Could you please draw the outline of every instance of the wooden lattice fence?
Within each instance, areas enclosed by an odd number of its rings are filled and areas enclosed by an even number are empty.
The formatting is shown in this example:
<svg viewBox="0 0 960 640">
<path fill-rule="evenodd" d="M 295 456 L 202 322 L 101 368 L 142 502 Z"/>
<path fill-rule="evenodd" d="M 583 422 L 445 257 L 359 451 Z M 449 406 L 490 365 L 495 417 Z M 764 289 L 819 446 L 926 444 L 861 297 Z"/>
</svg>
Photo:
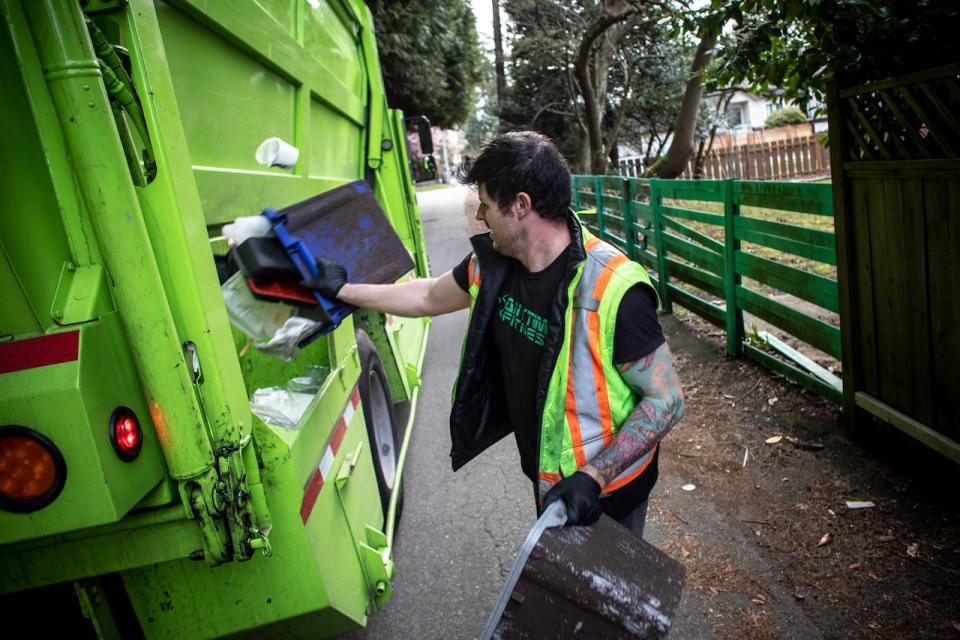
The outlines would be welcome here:
<svg viewBox="0 0 960 640">
<path fill-rule="evenodd" d="M 957 63 L 920 73 L 856 86 L 832 85 L 828 98 L 835 207 L 843 360 L 845 413 L 851 429 L 859 434 L 871 428 L 871 414 L 960 463 L 960 330 L 960 67 Z"/>
</svg>

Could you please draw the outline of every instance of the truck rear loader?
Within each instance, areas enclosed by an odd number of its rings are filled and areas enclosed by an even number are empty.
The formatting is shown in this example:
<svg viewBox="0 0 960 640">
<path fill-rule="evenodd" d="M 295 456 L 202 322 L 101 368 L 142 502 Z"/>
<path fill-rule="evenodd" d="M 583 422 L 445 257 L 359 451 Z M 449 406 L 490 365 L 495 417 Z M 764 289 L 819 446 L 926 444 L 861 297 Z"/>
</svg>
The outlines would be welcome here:
<svg viewBox="0 0 960 640">
<path fill-rule="evenodd" d="M 327 637 L 359 627 L 391 596 L 392 544 L 401 502 L 402 471 L 416 404 L 429 322 L 358 311 L 287 361 L 263 352 L 229 322 L 216 266 L 230 250 L 219 231 L 225 223 L 299 201 L 349 182 L 364 178 L 416 265 L 407 278 L 428 275 L 424 241 L 407 159 L 403 116 L 386 105 L 370 13 L 361 0 L 0 0 L 0 207 L 0 602 L 8 628 L 28 628 L 34 636 L 65 628 L 102 637 Z M 307 407 L 293 426 L 269 424 L 251 412 L 250 397 L 259 389 L 280 388 L 309 374 L 316 380 Z M 254 158 L 257 148 L 274 137 L 300 152 L 293 166 L 263 166 Z"/>
</svg>

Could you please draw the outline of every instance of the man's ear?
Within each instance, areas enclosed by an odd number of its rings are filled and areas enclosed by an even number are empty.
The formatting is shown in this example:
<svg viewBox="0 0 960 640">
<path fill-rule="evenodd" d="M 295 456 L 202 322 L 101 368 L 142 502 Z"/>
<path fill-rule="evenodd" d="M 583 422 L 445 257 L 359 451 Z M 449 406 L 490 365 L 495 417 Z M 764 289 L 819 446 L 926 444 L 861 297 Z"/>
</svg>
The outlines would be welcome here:
<svg viewBox="0 0 960 640">
<path fill-rule="evenodd" d="M 531 212 L 532 212 L 532 201 L 529 195 L 525 192 L 520 192 L 516 195 L 513 206 L 518 218 L 519 219 Z"/>
</svg>

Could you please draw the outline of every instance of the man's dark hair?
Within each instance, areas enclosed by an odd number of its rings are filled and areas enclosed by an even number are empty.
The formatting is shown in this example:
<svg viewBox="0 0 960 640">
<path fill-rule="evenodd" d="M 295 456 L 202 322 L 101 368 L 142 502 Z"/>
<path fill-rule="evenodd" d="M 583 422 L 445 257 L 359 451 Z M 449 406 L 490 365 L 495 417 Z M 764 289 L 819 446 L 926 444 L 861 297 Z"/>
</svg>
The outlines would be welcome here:
<svg viewBox="0 0 960 640">
<path fill-rule="evenodd" d="M 571 199 L 571 176 L 567 164 L 553 143 L 547 136 L 531 131 L 520 131 L 501 134 L 484 145 L 479 155 L 473 161 L 467 161 L 458 174 L 458 180 L 463 184 L 479 186 L 484 185 L 487 192 L 503 209 L 512 204 L 518 193 L 525 192 L 530 196 L 533 208 L 545 219 L 559 220 L 567 217 Z"/>
</svg>

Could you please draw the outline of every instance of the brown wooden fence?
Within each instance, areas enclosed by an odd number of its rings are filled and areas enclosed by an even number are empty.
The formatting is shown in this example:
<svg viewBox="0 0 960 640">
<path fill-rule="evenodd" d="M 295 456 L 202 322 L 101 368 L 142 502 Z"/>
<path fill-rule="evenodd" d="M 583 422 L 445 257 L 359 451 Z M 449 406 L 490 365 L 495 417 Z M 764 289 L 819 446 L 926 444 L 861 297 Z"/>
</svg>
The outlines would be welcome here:
<svg viewBox="0 0 960 640">
<path fill-rule="evenodd" d="M 840 312 L 842 325 L 845 416 L 856 433 L 869 432 L 873 425 L 868 415 L 875 416 L 960 463 L 960 268 L 960 63 L 916 74 L 853 87 L 832 84 L 828 97 L 836 220 Z"/>
<path fill-rule="evenodd" d="M 714 148 L 705 159 L 703 179 L 783 180 L 809 177 L 828 176 L 830 172 L 829 151 L 819 143 L 819 136 L 810 135 L 802 137 L 729 147 Z M 635 177 L 642 175 L 645 167 L 641 159 L 629 159 L 620 162 L 619 173 L 623 176 Z M 693 158 L 680 178 L 689 179 L 693 177 Z"/>
</svg>

